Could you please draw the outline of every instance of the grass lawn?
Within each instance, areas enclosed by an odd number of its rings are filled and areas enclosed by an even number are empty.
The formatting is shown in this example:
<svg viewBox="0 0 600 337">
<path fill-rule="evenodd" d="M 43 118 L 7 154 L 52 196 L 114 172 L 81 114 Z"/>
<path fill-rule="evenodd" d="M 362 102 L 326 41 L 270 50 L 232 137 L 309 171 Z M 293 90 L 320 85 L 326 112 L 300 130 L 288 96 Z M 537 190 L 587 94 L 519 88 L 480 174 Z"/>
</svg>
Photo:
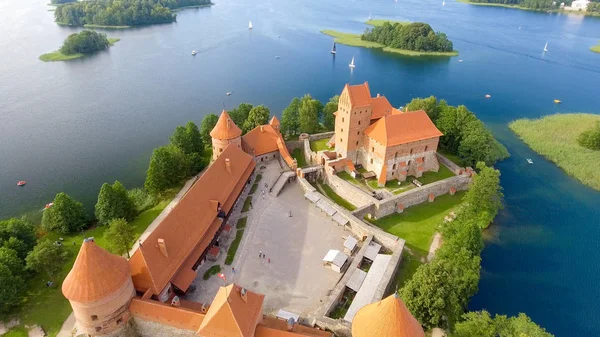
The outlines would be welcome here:
<svg viewBox="0 0 600 337">
<path fill-rule="evenodd" d="M 221 270 L 221 266 L 219 265 L 216 265 L 212 266 L 204 273 L 203 278 L 204 280 L 208 280 L 211 276 L 216 274 L 220 272 Z"/>
<path fill-rule="evenodd" d="M 228 250 L 226 259 L 225 260 L 225 264 L 230 266 L 233 262 L 236 253 L 242 238 L 243 237 L 244 229 L 241 229 L 236 232 L 236 236 L 234 240 L 232 242 Z M 242 218 L 245 219 L 247 218 Z M 245 226 L 245 221 L 244 224 Z"/>
<path fill-rule="evenodd" d="M 600 191 L 600 171 L 597 166 L 600 161 L 600 151 L 590 150 L 580 146 L 576 140 L 580 133 L 589 129 L 600 119 L 600 115 L 576 113 L 572 114 L 556 114 L 533 120 L 527 119 L 521 119 L 511 122 L 509 126 L 531 149 L 555 163 L 568 174 L 588 186 Z"/>
<path fill-rule="evenodd" d="M 295 148 L 292 153 L 292 157 L 297 160 L 297 166 L 300 168 L 304 167 L 307 165 L 302 149 L 299 148 Z"/>
<path fill-rule="evenodd" d="M 401 289 L 407 281 L 411 279 L 418 267 L 423 264 L 419 261 L 422 256 L 414 255 L 410 254 L 408 251 L 404 251 L 402 257 L 401 263 L 397 273 L 398 276 L 396 280 L 396 285 L 398 289 Z"/>
<path fill-rule="evenodd" d="M 423 173 L 422 177 L 418 178 L 417 177 L 418 181 L 425 185 L 428 184 L 441 180 L 455 176 L 455 174 L 443 164 L 439 164 L 440 167 L 438 172 L 431 172 L 431 171 Z"/>
<path fill-rule="evenodd" d="M 342 172 L 337 173 L 337 176 L 342 179 L 351 183 L 355 185 L 359 185 L 361 184 L 357 179 L 353 178 L 350 174 L 345 171 L 340 171 Z"/>
<path fill-rule="evenodd" d="M 254 194 L 258 187 L 258 183 L 254 183 L 251 188 L 249 192 L 249 196 L 250 195 Z"/>
<path fill-rule="evenodd" d="M 446 151 L 439 148 L 438 148 L 437 152 L 438 152 L 445 157 L 457 165 L 461 167 L 463 166 L 463 162 L 461 158 L 458 155 L 450 153 Z"/>
<path fill-rule="evenodd" d="M 104 232 L 108 226 L 103 226 L 90 229 L 82 233 L 63 235 L 50 232 L 46 237 L 53 241 L 58 240 L 59 236 L 64 238 L 63 245 L 70 252 L 69 260 L 63 267 L 62 271 L 54 286 L 49 288 L 45 286 L 46 275 L 40 273 L 29 279 L 23 304 L 14 311 L 15 316 L 19 318 L 22 325 L 32 325 L 37 324 L 42 326 L 49 336 L 55 336 L 59 331 L 63 323 L 72 311 L 70 304 L 63 296 L 60 287 L 64 279 L 72 267 L 84 238 L 93 237 L 99 246 L 106 248 L 107 244 Z M 152 208 L 142 213 L 130 224 L 134 225 L 136 238 L 141 234 L 169 203 L 181 188 L 177 188 L 169 191 L 161 201 Z"/>
<path fill-rule="evenodd" d="M 310 146 L 311 150 L 316 152 L 324 150 L 330 150 L 332 149 L 327 146 L 327 142 L 329 141 L 329 138 L 319 140 L 310 142 Z"/>
<path fill-rule="evenodd" d="M 327 185 L 323 184 L 319 184 L 319 185 L 323 190 L 328 197 L 336 203 L 350 211 L 352 211 L 356 209 L 356 207 L 352 204 L 337 194 Z"/>
<path fill-rule="evenodd" d="M 50 53 L 43 54 L 38 58 L 44 62 L 65 61 L 80 58 L 86 56 L 85 54 L 80 54 L 80 53 L 68 55 L 65 55 L 58 50 Z M 121 40 L 118 38 L 109 38 L 109 45 L 112 46 L 113 44 Z"/>
<path fill-rule="evenodd" d="M 250 196 L 248 196 L 244 203 L 242 210 L 242 212 L 247 212 L 250 208 L 252 201 L 252 197 Z"/>
<path fill-rule="evenodd" d="M 597 53 L 600 53 L 600 44 L 597 45 L 592 47 L 591 46 L 590 50 Z"/>
<path fill-rule="evenodd" d="M 407 208 L 402 214 L 394 214 L 375 220 L 369 221 L 386 231 L 399 237 L 406 240 L 406 246 L 416 254 L 423 256 L 427 254 L 435 233 L 438 227 L 442 222 L 444 217 L 462 203 L 462 198 L 465 192 L 461 191 L 452 196 L 447 194 L 437 197 L 433 203 L 427 202 Z"/>
<path fill-rule="evenodd" d="M 243 217 L 243 218 L 238 219 L 236 226 L 236 229 L 242 229 L 246 227 L 247 219 L 247 217 Z"/>
</svg>

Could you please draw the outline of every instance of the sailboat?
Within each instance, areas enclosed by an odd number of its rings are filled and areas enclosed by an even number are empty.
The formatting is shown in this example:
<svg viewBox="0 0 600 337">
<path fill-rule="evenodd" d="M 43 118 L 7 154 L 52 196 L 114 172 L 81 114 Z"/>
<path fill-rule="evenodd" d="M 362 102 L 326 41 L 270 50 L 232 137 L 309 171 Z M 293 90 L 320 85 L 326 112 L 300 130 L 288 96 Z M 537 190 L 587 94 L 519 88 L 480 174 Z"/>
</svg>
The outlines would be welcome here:
<svg viewBox="0 0 600 337">
<path fill-rule="evenodd" d="M 548 40 L 546 43 L 543 51 L 546 52 L 548 52 Z"/>
<path fill-rule="evenodd" d="M 331 52 L 331 54 L 335 55 L 336 53 L 336 43 L 334 42 Z"/>
<path fill-rule="evenodd" d="M 355 68 L 354 59 L 354 57 L 353 57 L 350 64 L 349 65 L 350 68 Z"/>
<path fill-rule="evenodd" d="M 372 18 L 372 17 L 370 12 L 368 19 L 369 20 L 373 19 Z"/>
<path fill-rule="evenodd" d="M 249 21 L 248 29 L 251 30 L 253 29 L 253 26 L 251 21 Z"/>
<path fill-rule="evenodd" d="M 445 0 L 443 0 L 442 6 L 445 6 L 446 2 L 445 4 Z"/>
</svg>

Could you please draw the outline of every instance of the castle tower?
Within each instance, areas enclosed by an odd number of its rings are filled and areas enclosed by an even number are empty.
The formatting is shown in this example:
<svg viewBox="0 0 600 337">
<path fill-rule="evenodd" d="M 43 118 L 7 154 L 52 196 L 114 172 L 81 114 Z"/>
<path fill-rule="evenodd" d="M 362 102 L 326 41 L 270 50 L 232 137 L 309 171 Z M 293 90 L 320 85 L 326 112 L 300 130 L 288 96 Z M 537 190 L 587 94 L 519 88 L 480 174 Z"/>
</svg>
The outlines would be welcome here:
<svg viewBox="0 0 600 337">
<path fill-rule="evenodd" d="M 129 302 L 135 294 L 128 262 L 124 258 L 109 253 L 95 244 L 93 238 L 84 240 L 73 267 L 62 284 L 63 295 L 69 300 L 73 310 L 79 331 L 92 336 L 118 336 L 130 318 L 129 309 Z"/>
<path fill-rule="evenodd" d="M 341 93 L 336 114 L 335 125 L 335 149 L 339 158 L 347 158 L 356 163 L 358 157 L 357 150 L 363 146 L 364 135 L 364 131 L 370 124 L 372 109 L 371 96 L 368 84 L 366 81 L 364 84 L 352 86 L 346 85 Z"/>
<path fill-rule="evenodd" d="M 212 140 L 213 155 L 212 160 L 216 160 L 218 157 L 228 145 L 233 143 L 241 149 L 241 139 L 242 131 L 233 121 L 225 110 L 223 110 L 219 118 L 217 123 L 210 133 Z"/>
<path fill-rule="evenodd" d="M 387 337 L 391 336 L 398 337 L 426 337 L 420 324 L 412 315 L 398 296 L 394 294 L 380 301 L 368 305 L 360 309 L 354 317 L 352 324 L 352 337 Z"/>
<path fill-rule="evenodd" d="M 271 120 L 269 121 L 269 125 L 271 125 L 276 131 L 280 132 L 280 123 L 276 116 L 273 116 Z"/>
</svg>

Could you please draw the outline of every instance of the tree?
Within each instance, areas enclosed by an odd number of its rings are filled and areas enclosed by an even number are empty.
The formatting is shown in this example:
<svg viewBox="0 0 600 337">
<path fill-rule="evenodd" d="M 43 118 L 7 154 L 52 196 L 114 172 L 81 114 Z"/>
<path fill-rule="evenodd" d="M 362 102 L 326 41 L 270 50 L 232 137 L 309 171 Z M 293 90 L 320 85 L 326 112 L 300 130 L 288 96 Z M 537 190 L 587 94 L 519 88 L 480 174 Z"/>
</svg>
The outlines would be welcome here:
<svg viewBox="0 0 600 337">
<path fill-rule="evenodd" d="M 0 247 L 0 265 L 4 265 L 8 267 L 13 274 L 13 275 L 22 276 L 24 269 L 24 260 L 20 258 L 15 250 L 5 247 Z"/>
<path fill-rule="evenodd" d="M 288 106 L 283 110 L 282 115 L 281 124 L 280 126 L 282 134 L 295 134 L 299 128 L 299 110 L 301 103 L 299 98 L 295 97 Z"/>
<path fill-rule="evenodd" d="M 20 303 L 20 296 L 23 286 L 24 282 L 22 278 L 14 274 L 9 267 L 1 263 L 0 264 L 0 314 L 6 314 L 14 307 Z"/>
<path fill-rule="evenodd" d="M 470 312 L 463 315 L 463 321 L 455 325 L 455 336 L 458 337 L 546 337 L 553 337 L 553 335 L 547 332 L 536 324 L 526 315 L 521 313 L 516 317 L 509 317 L 502 315 L 497 315 L 493 318 L 486 310 L 478 312 Z"/>
<path fill-rule="evenodd" d="M 98 195 L 98 200 L 95 206 L 95 214 L 100 224 L 105 225 L 112 219 L 117 218 L 124 218 L 131 221 L 135 216 L 137 212 L 132 200 L 129 197 L 126 189 L 119 181 L 115 181 L 113 185 L 106 183 L 103 184 Z"/>
<path fill-rule="evenodd" d="M 600 150 L 600 121 L 598 121 L 593 128 L 590 129 L 583 132 L 578 136 L 577 141 L 579 145 L 588 149 L 593 150 Z"/>
<path fill-rule="evenodd" d="M 126 220 L 122 218 L 117 219 L 112 219 L 109 223 L 109 227 L 104 235 L 107 239 L 109 246 L 110 251 L 116 254 L 122 255 L 126 253 L 129 259 L 129 251 L 135 238 L 135 234 L 134 229 Z"/>
<path fill-rule="evenodd" d="M 494 321 L 488 312 L 484 310 L 480 312 L 471 312 L 467 313 L 462 316 L 465 321 L 455 324 L 455 337 L 496 337 L 496 330 L 495 326 Z"/>
<path fill-rule="evenodd" d="M 0 221 L 0 246 L 8 247 L 15 250 L 20 259 L 24 259 L 29 251 L 31 250 L 36 243 L 36 237 L 33 223 L 32 223 L 25 218 L 20 219 L 12 218 L 11 219 Z"/>
<path fill-rule="evenodd" d="M 109 46 L 109 42 L 107 38 L 106 34 L 88 30 L 84 30 L 79 33 L 75 33 L 68 36 L 60 49 L 61 53 L 66 55 L 77 54 L 88 54 L 105 49 Z"/>
<path fill-rule="evenodd" d="M 80 230 L 86 225 L 86 215 L 85 210 L 82 204 L 66 194 L 67 193 L 59 192 L 56 196 L 53 202 L 53 206 L 47 209 L 43 212 L 42 223 L 42 227 L 48 230 L 55 230 L 65 234 Z"/>
<path fill-rule="evenodd" d="M 406 105 L 406 110 L 411 111 L 424 110 L 430 118 L 431 120 L 435 122 L 437 118 L 439 113 L 443 106 L 448 104 L 442 99 L 439 103 L 435 96 L 431 96 L 427 98 L 414 98 L 411 102 Z"/>
<path fill-rule="evenodd" d="M 202 121 L 200 128 L 200 134 L 203 142 L 206 146 L 210 146 L 212 143 L 212 137 L 209 135 L 212 130 L 216 125 L 218 120 L 218 116 L 214 114 L 206 114 Z"/>
<path fill-rule="evenodd" d="M 471 214 L 475 215 L 484 220 L 481 222 L 486 226 L 494 219 L 498 212 L 502 207 L 502 200 L 503 196 L 502 189 L 500 185 L 500 171 L 490 167 L 485 166 L 485 163 L 480 162 L 477 164 L 478 174 L 474 176 L 468 191 L 466 193 L 464 199 L 472 210 Z"/>
<path fill-rule="evenodd" d="M 243 126 L 244 133 L 249 131 L 258 126 L 267 124 L 269 120 L 270 115 L 270 111 L 266 106 L 261 105 L 252 108 L 248 114 L 248 118 L 244 121 Z"/>
<path fill-rule="evenodd" d="M 228 112 L 232 120 L 236 125 L 242 129 L 245 121 L 248 119 L 250 111 L 253 109 L 253 105 L 252 105 L 248 103 L 242 103 L 237 107 Z"/>
<path fill-rule="evenodd" d="M 301 99 L 301 105 L 299 109 L 299 117 L 300 131 L 308 134 L 314 133 L 318 130 L 319 124 L 319 116 L 321 113 L 323 107 L 321 103 L 317 100 L 312 98 L 308 93 Z"/>
<path fill-rule="evenodd" d="M 334 113 L 338 110 L 339 95 L 335 95 L 328 101 L 323 109 L 323 122 L 326 129 L 330 131 L 335 129 L 335 117 Z"/>
<path fill-rule="evenodd" d="M 62 245 L 55 245 L 51 240 L 41 240 L 28 255 L 26 259 L 26 268 L 33 271 L 42 271 L 48 276 L 49 280 L 55 280 L 62 269 L 68 258 L 68 251 L 66 251 Z"/>
<path fill-rule="evenodd" d="M 151 157 L 144 186 L 147 191 L 152 194 L 157 195 L 174 186 L 182 182 L 185 177 L 189 174 L 189 163 L 183 152 L 177 147 L 171 145 L 169 146 L 163 146 L 155 149 Z"/>
<path fill-rule="evenodd" d="M 204 148 L 201 135 L 199 130 L 195 123 L 190 121 L 184 126 L 177 126 L 173 134 L 170 139 L 171 143 L 181 149 L 183 153 L 187 154 L 196 153 L 201 153 Z"/>
<path fill-rule="evenodd" d="M 454 46 L 444 33 L 434 32 L 430 25 L 420 22 L 408 23 L 396 23 L 385 22 L 383 25 L 375 27 L 372 29 L 367 29 L 361 37 L 364 40 L 377 42 L 386 46 L 394 48 L 419 51 L 451 52 Z"/>
</svg>

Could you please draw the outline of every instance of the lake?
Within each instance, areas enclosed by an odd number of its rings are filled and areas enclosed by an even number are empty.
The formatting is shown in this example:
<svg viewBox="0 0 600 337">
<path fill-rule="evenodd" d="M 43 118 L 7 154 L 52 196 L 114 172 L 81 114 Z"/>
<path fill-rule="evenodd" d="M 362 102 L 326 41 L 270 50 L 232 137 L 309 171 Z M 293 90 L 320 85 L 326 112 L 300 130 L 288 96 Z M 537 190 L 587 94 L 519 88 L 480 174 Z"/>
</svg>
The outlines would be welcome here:
<svg viewBox="0 0 600 337">
<path fill-rule="evenodd" d="M 479 293 L 471 300 L 470 309 L 513 315 L 524 312 L 557 336 L 600 336 L 600 319 L 595 313 L 598 308 L 600 270 L 596 262 L 600 257 L 594 240 L 600 236 L 600 193 L 586 188 L 531 151 L 508 130 L 506 123 L 519 117 L 534 117 L 557 112 L 599 112 L 600 55 L 588 51 L 600 38 L 600 19 L 572 15 L 545 14 L 511 9 L 471 6 L 456 2 L 401 0 L 346 1 L 320 0 L 265 0 L 258 3 L 247 0 L 216 0 L 216 6 L 179 11 L 177 23 L 105 32 L 122 40 L 113 47 L 92 57 L 67 62 L 45 63 L 38 60 L 38 55 L 58 49 L 65 38 L 78 29 L 55 25 L 48 1 L 0 1 L 0 202 L 0 218 L 23 214 L 39 218 L 41 208 L 62 190 L 75 197 L 92 210 L 101 184 L 119 179 L 129 188 L 142 185 L 152 149 L 166 143 L 175 126 L 193 120 L 199 124 L 205 114 L 235 107 L 241 102 L 267 105 L 277 116 L 293 97 L 309 93 L 323 101 L 340 92 L 345 83 L 369 82 L 373 94 L 385 94 L 396 107 L 415 97 L 434 95 L 455 105 L 464 104 L 484 121 L 513 155 L 500 164 L 506 206 L 488 232 Z M 329 53 L 333 39 L 319 33 L 321 28 L 360 33 L 370 13 L 373 18 L 427 22 L 450 37 L 461 56 L 444 59 L 427 58 L 413 59 L 378 51 L 339 45 L 335 59 Z M 356 69 L 350 73 L 348 63 L 355 56 Z M 27 186 L 18 189 L 17 180 L 27 180 Z M 543 55 L 542 48 L 548 40 L 549 52 Z M 552 99 L 562 99 L 563 105 L 554 105 Z M 528 165 L 524 159 L 533 158 L 534 166 Z M 246 29 L 250 19 L 255 29 Z"/>
</svg>

